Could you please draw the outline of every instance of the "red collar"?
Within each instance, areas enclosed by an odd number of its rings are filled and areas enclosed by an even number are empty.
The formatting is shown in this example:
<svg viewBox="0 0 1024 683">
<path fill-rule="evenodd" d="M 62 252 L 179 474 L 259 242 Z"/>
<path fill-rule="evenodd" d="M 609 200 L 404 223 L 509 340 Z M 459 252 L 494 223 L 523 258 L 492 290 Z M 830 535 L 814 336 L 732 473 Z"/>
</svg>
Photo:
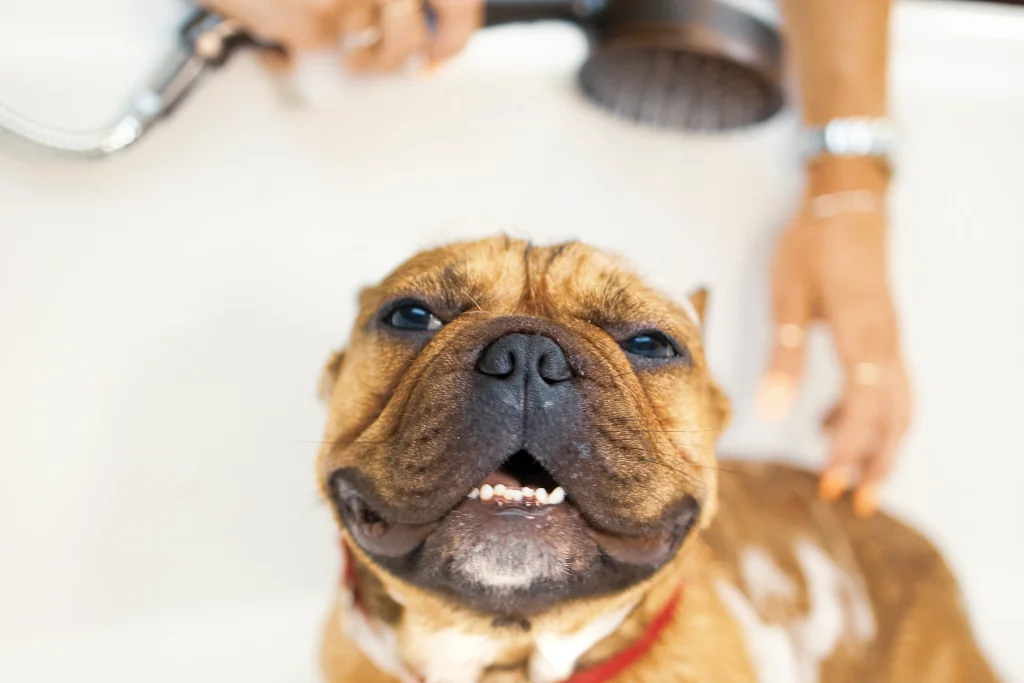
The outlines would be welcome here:
<svg viewBox="0 0 1024 683">
<path fill-rule="evenodd" d="M 662 609 L 648 625 L 642 634 L 627 648 L 601 663 L 576 673 L 563 683 L 603 683 L 612 679 L 631 666 L 649 650 L 662 634 L 665 629 L 671 622 L 682 600 L 683 594 L 683 584 L 680 584 Z"/>
<path fill-rule="evenodd" d="M 648 652 L 672 620 L 683 598 L 684 586 L 680 584 L 663 608 L 647 626 L 643 633 L 625 649 L 599 664 L 578 672 L 561 683 L 606 683 L 627 669 Z M 359 592 L 353 552 L 343 539 L 341 543 L 344 565 L 343 584 L 352 597 L 352 607 L 365 615 L 366 611 Z"/>
</svg>

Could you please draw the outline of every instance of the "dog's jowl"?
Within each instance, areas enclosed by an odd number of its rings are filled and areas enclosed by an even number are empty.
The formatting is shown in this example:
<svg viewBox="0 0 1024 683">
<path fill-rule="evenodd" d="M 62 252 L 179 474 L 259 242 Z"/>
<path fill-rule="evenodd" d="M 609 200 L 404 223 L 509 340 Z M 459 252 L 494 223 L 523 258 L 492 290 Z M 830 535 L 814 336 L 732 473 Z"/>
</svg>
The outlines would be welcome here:
<svg viewBox="0 0 1024 683">
<path fill-rule="evenodd" d="M 421 252 L 360 297 L 360 311 L 347 348 L 330 359 L 322 382 L 330 410 L 317 476 L 339 522 L 345 570 L 323 640 L 323 666 L 329 683 L 411 681 L 430 683 L 595 683 L 599 681 L 670 683 L 983 683 L 996 680 L 972 639 L 954 581 L 936 551 L 915 532 L 884 515 L 858 520 L 844 503 L 817 502 L 813 475 L 781 466 L 716 461 L 715 441 L 728 422 L 729 404 L 710 375 L 700 342 L 705 294 L 677 303 L 648 287 L 617 259 L 578 243 L 542 248 L 504 237 Z"/>
</svg>

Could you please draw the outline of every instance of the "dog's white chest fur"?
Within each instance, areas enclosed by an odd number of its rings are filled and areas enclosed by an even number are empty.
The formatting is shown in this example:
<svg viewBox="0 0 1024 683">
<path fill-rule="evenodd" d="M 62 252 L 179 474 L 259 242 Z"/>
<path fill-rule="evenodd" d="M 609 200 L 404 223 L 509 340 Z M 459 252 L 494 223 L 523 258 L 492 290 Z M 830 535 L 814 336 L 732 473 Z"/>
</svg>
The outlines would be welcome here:
<svg viewBox="0 0 1024 683">
<path fill-rule="evenodd" d="M 404 681 L 422 680 L 426 683 L 476 683 L 486 669 L 501 655 L 502 643 L 486 635 L 468 633 L 455 628 L 431 629 L 413 622 L 404 625 L 400 633 L 380 624 L 369 625 L 356 612 L 349 615 L 347 633 L 356 645 L 382 670 Z M 556 683 L 571 676 L 580 657 L 619 627 L 635 605 L 630 604 L 596 618 L 578 631 L 567 633 L 537 633 L 533 638 L 534 650 L 529 662 L 530 683 Z"/>
<path fill-rule="evenodd" d="M 412 625 L 403 634 L 404 654 L 414 669 L 426 683 L 477 683 L 484 669 L 500 655 L 500 647 L 496 642 L 485 635 L 467 633 L 454 628 L 432 631 Z"/>
<path fill-rule="evenodd" d="M 567 634 L 538 634 L 534 639 L 535 649 L 530 661 L 530 675 L 532 683 L 554 683 L 568 678 L 573 672 L 579 658 L 599 642 L 617 630 L 635 605 L 629 604 L 622 608 L 608 613 L 596 618 L 579 631 Z"/>
<path fill-rule="evenodd" d="M 875 635 L 874 614 L 861 586 L 816 545 L 802 538 L 793 547 L 806 585 L 809 610 L 802 616 L 784 621 L 764 619 L 767 604 L 795 602 L 799 589 L 764 549 L 750 547 L 741 553 L 740 569 L 747 592 L 722 579 L 715 586 L 719 596 L 743 632 L 758 683 L 819 683 L 821 666 L 845 639 L 859 643 L 869 642 Z M 435 629 L 411 619 L 398 632 L 379 624 L 367 624 L 356 615 L 347 628 L 349 637 L 382 669 L 403 680 L 430 683 L 477 683 L 485 670 L 501 657 L 503 644 L 489 635 L 471 633 L 455 628 Z M 530 683 L 556 683 L 571 676 L 580 657 L 622 624 L 634 604 L 602 615 L 574 633 L 531 633 L 534 649 L 529 663 Z"/>
<path fill-rule="evenodd" d="M 851 576 L 843 571 L 819 547 L 802 538 L 795 543 L 795 553 L 807 586 L 809 610 L 803 617 L 783 622 L 767 622 L 761 617 L 765 606 L 772 600 L 793 601 L 797 594 L 797 587 L 763 549 L 747 548 L 741 556 L 741 570 L 750 598 L 729 582 L 722 580 L 716 586 L 719 595 L 744 633 L 750 657 L 760 683 L 819 683 L 821 664 L 831 656 L 844 637 L 863 644 L 875 636 L 874 616 L 863 590 Z"/>
</svg>

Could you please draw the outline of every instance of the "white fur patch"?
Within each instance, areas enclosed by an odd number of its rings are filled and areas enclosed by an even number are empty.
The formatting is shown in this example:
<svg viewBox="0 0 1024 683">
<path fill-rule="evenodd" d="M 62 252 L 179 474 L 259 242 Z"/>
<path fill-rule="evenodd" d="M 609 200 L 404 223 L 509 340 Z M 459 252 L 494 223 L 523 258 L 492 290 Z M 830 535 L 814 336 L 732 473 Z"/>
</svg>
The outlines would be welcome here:
<svg viewBox="0 0 1024 683">
<path fill-rule="evenodd" d="M 495 662 L 501 653 L 502 643 L 487 635 L 471 634 L 452 627 L 434 631 L 411 622 L 403 627 L 400 634 L 388 626 L 366 618 L 360 611 L 351 608 L 346 611 L 344 632 L 353 642 L 380 670 L 393 676 L 403 683 L 476 683 L 485 669 Z M 636 603 L 598 617 L 579 630 L 570 634 L 540 633 L 534 637 L 534 651 L 529 664 L 531 683 L 556 683 L 571 676 L 579 658 L 599 642 L 618 629 Z"/>
<path fill-rule="evenodd" d="M 797 588 L 793 581 L 776 564 L 769 553 L 760 547 L 751 547 L 743 550 L 740 559 L 740 568 L 749 593 L 756 607 L 763 610 L 771 600 L 780 598 L 793 601 L 797 595 Z"/>
<path fill-rule="evenodd" d="M 388 626 L 369 620 L 358 610 L 349 608 L 346 612 L 343 621 L 343 631 L 362 653 L 381 671 L 391 675 L 403 683 L 419 683 L 418 677 L 412 675 L 402 663 L 398 653 L 398 644 L 395 632 Z"/>
<path fill-rule="evenodd" d="M 851 632 L 854 638 L 862 642 L 871 640 L 874 636 L 874 613 L 863 590 L 849 573 L 844 572 L 818 547 L 805 538 L 797 542 L 797 556 L 811 595 L 812 610 L 807 619 L 807 642 L 812 645 L 823 645 L 819 635 L 827 624 L 833 625 L 833 630 L 837 634 L 832 645 L 846 632 Z M 839 597 L 838 613 L 817 613 L 813 606 L 819 601 L 835 607 Z M 818 624 L 810 623 L 816 618 Z"/>
<path fill-rule="evenodd" d="M 453 565 L 466 579 L 482 586 L 499 589 L 523 589 L 538 581 L 546 579 L 556 579 L 562 576 L 566 570 L 564 561 L 551 555 L 542 544 L 538 544 L 531 539 L 503 537 L 499 535 L 486 534 L 478 538 L 471 547 L 467 547 L 453 559 Z"/>
<path fill-rule="evenodd" d="M 802 681 L 817 683 L 822 662 L 830 656 L 844 633 L 850 633 L 860 642 L 874 637 L 874 618 L 866 599 L 850 575 L 840 570 L 826 553 L 809 541 L 802 539 L 796 542 L 796 554 L 807 584 L 811 609 L 805 620 L 794 625 L 794 638 L 801 652 Z"/>
<path fill-rule="evenodd" d="M 500 652 L 500 646 L 487 635 L 470 634 L 454 628 L 432 631 L 412 625 L 406 634 L 406 655 L 426 683 L 476 683 L 487 666 L 494 662 Z"/>
<path fill-rule="evenodd" d="M 495 562 L 490 556 L 481 554 L 472 558 L 459 568 L 460 572 L 475 583 L 492 588 L 525 588 L 541 577 L 542 573 L 531 562 L 523 561 L 517 566 L 512 564 Z"/>
<path fill-rule="evenodd" d="M 599 642 L 617 630 L 634 607 L 634 603 L 598 617 L 578 631 L 569 634 L 543 633 L 537 635 L 535 639 L 535 651 L 530 660 L 530 683 L 555 683 L 570 677 L 579 658 Z"/>
<path fill-rule="evenodd" d="M 763 624 L 757 611 L 738 588 L 724 579 L 716 581 L 716 588 L 720 597 L 743 632 L 747 644 L 749 657 L 756 674 L 758 683 L 803 683 L 797 673 L 799 669 L 794 645 L 784 625 Z"/>
<path fill-rule="evenodd" d="M 807 586 L 809 611 L 804 617 L 782 624 L 765 624 L 752 602 L 735 586 L 723 580 L 715 584 L 719 595 L 744 633 L 751 659 L 760 683 L 819 683 L 821 664 L 832 655 L 843 636 L 847 635 L 863 643 L 875 636 L 874 616 L 867 598 L 855 579 L 840 569 L 824 551 L 806 539 L 799 539 L 795 545 L 795 553 Z M 764 550 L 751 548 L 744 551 L 741 558 L 741 568 L 753 602 L 763 607 L 771 599 L 794 600 L 797 588 Z"/>
</svg>

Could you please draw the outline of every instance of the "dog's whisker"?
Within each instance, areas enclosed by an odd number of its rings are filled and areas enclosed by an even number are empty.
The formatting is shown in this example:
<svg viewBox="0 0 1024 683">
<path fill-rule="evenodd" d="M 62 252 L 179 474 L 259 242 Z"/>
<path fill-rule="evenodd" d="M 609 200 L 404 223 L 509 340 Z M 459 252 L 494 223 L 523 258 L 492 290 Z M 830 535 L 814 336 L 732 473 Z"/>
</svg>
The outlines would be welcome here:
<svg viewBox="0 0 1024 683">
<path fill-rule="evenodd" d="M 476 307 L 480 313 L 487 313 L 484 310 L 476 300 L 467 290 L 463 289 L 462 292 Z"/>
<path fill-rule="evenodd" d="M 619 427 L 611 425 L 611 423 L 604 423 L 604 426 L 609 426 L 614 429 L 620 429 L 624 433 L 670 433 L 689 434 L 687 433 L 698 434 L 715 433 L 719 430 L 711 429 L 681 429 L 677 430 L 671 429 L 654 429 L 639 427 Z"/>
<path fill-rule="evenodd" d="M 665 458 L 653 456 L 650 452 L 648 448 L 626 444 L 617 444 L 618 447 L 628 452 L 637 452 L 644 453 L 646 457 L 641 458 L 642 461 L 657 465 L 673 471 L 687 478 L 692 478 L 692 475 L 684 470 L 670 464 Z M 695 468 L 735 474 L 744 474 L 744 473 L 729 469 L 700 463 L 687 459 L 685 462 L 687 466 Z"/>
<path fill-rule="evenodd" d="M 611 373 L 604 375 L 607 377 L 613 379 L 619 379 L 630 376 L 635 376 L 635 371 L 632 367 L 625 372 L 619 373 Z"/>
</svg>

